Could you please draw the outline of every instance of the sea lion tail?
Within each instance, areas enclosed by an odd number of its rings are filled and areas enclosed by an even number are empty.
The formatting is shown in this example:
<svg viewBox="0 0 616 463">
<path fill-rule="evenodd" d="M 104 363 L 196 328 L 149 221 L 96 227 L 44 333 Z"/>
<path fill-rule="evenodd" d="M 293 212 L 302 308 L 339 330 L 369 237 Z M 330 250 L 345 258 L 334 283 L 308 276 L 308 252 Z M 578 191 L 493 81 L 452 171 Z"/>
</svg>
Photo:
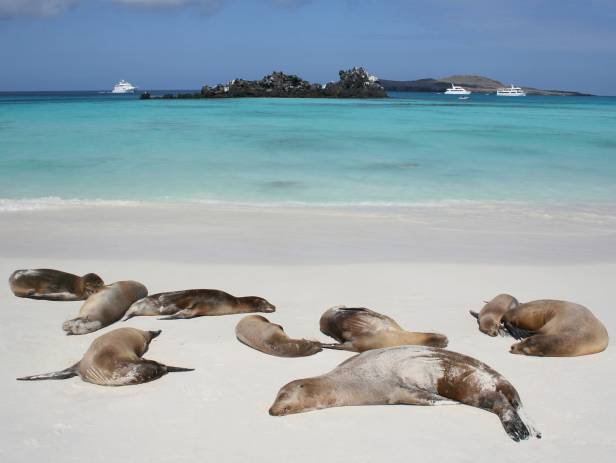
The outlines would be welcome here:
<svg viewBox="0 0 616 463">
<path fill-rule="evenodd" d="M 166 371 L 169 372 L 185 372 L 194 371 L 194 368 L 189 368 L 170 366 L 166 366 Z"/>
<path fill-rule="evenodd" d="M 77 370 L 77 364 L 63 370 L 44 374 L 41 374 L 17 378 L 17 380 L 23 381 L 44 380 L 58 380 L 67 379 L 78 375 Z"/>
</svg>

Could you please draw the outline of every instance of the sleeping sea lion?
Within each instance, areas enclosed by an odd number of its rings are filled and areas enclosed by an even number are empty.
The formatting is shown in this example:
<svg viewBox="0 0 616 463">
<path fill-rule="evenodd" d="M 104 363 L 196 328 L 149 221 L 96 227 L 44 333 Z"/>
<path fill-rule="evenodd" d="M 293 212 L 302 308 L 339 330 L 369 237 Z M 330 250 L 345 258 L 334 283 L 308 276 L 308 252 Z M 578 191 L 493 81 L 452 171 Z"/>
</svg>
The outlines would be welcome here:
<svg viewBox="0 0 616 463">
<path fill-rule="evenodd" d="M 126 313 L 124 321 L 136 316 L 145 316 L 168 315 L 160 320 L 185 319 L 203 316 L 209 316 L 259 312 L 275 312 L 275 307 L 266 300 L 258 296 L 235 297 L 223 291 L 212 289 L 193 289 L 161 293 L 152 295 L 135 302 Z"/>
<path fill-rule="evenodd" d="M 531 436 L 541 437 L 524 415 L 520 398 L 515 388 L 502 376 L 487 365 L 473 358 L 443 349 L 420 346 L 400 346 L 391 348 L 371 350 L 350 358 L 330 372 L 320 376 L 293 381 L 282 387 L 269 411 L 270 415 L 279 416 L 341 406 L 400 404 L 417 405 L 432 405 L 460 403 L 490 411 L 498 416 L 507 434 L 515 441 L 527 439 Z"/>
<path fill-rule="evenodd" d="M 80 361 L 68 368 L 57 372 L 17 378 L 19 380 L 29 380 L 66 379 L 75 376 L 80 376 L 83 381 L 106 386 L 119 386 L 139 384 L 154 380 L 170 372 L 194 371 L 193 369 L 168 366 L 152 360 L 148 360 L 141 358 L 148 349 L 151 340 L 159 335 L 162 331 L 144 331 L 132 328 L 119 328 L 103 335 L 94 340 Z"/>
<path fill-rule="evenodd" d="M 62 301 L 72 301 L 83 300 L 93 294 L 104 286 L 104 282 L 99 276 L 93 273 L 89 273 L 81 277 L 76 275 L 53 269 L 26 269 L 24 270 L 18 270 L 12 273 L 9 278 L 9 284 L 11 289 L 15 296 L 19 297 L 43 300 Z"/>
<path fill-rule="evenodd" d="M 480 331 L 492 337 L 497 336 L 499 333 L 503 334 L 501 326 L 501 319 L 505 312 L 518 306 L 519 302 L 513 296 L 506 294 L 500 294 L 485 304 L 479 313 L 471 310 L 470 314 L 477 319 Z"/>
<path fill-rule="evenodd" d="M 363 352 L 367 350 L 404 345 L 423 345 L 437 347 L 446 347 L 448 343 L 447 337 L 437 333 L 420 333 L 407 331 L 401 328 L 396 321 L 387 316 L 365 308 L 348 308 L 344 306 L 332 307 L 324 313 L 320 320 L 320 329 L 322 333 L 337 340 L 341 344 L 322 344 L 323 348 L 338 349 L 359 352 Z"/>
<path fill-rule="evenodd" d="M 86 334 L 97 330 L 120 320 L 132 303 L 146 296 L 148 291 L 145 286 L 135 281 L 120 281 L 106 286 L 88 298 L 81 307 L 79 313 L 79 317 L 65 322 L 63 326 L 64 331 L 69 335 Z"/>
<path fill-rule="evenodd" d="M 524 303 L 504 313 L 502 320 L 504 329 L 516 339 L 526 339 L 511 346 L 510 353 L 534 356 L 568 357 L 593 354 L 605 350 L 608 345 L 609 339 L 608 333 L 605 327 L 594 315 L 590 310 L 583 306 L 571 302 L 556 300 L 538 300 Z"/>
<path fill-rule="evenodd" d="M 240 320 L 236 326 L 235 331 L 238 340 L 252 348 L 271 355 L 282 357 L 301 357 L 313 355 L 321 351 L 321 345 L 319 342 L 302 339 L 292 339 L 287 336 L 282 326 L 269 322 L 265 317 L 258 315 L 250 315 Z"/>
</svg>

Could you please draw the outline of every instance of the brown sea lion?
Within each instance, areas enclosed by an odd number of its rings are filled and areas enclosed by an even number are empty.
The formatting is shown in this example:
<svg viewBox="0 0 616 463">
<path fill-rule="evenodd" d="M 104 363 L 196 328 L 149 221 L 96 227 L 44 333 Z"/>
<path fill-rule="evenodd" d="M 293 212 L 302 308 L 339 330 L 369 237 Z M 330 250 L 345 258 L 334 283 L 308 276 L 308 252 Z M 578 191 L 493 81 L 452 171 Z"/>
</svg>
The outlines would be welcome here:
<svg viewBox="0 0 616 463">
<path fill-rule="evenodd" d="M 501 294 L 486 303 L 479 313 L 471 310 L 470 314 L 477 319 L 478 326 L 480 331 L 488 335 L 493 337 L 499 334 L 504 334 L 501 325 L 501 319 L 505 312 L 518 306 L 519 302 L 513 296 L 506 294 Z"/>
<path fill-rule="evenodd" d="M 83 300 L 93 294 L 104 286 L 103 280 L 97 275 L 93 273 L 89 273 L 81 277 L 76 275 L 53 269 L 25 269 L 13 272 L 9 278 L 9 284 L 11 289 L 15 296 L 19 297 L 43 300 L 62 301 L 72 301 Z"/>
<path fill-rule="evenodd" d="M 70 335 L 87 334 L 109 325 L 121 319 L 133 302 L 147 296 L 147 290 L 145 286 L 135 281 L 120 281 L 106 286 L 88 298 L 81 307 L 79 313 L 79 317 L 65 322 L 62 328 Z"/>
<path fill-rule="evenodd" d="M 319 342 L 302 339 L 292 339 L 287 336 L 282 326 L 269 322 L 265 317 L 258 315 L 251 315 L 241 319 L 236 326 L 235 331 L 238 340 L 252 348 L 271 355 L 282 357 L 301 357 L 313 355 L 323 350 Z"/>
<path fill-rule="evenodd" d="M 460 403 L 490 411 L 498 416 L 507 434 L 515 441 L 527 439 L 531 436 L 541 437 L 524 415 L 520 398 L 514 387 L 502 376 L 487 365 L 473 358 L 443 349 L 420 346 L 400 346 L 391 348 L 371 350 L 350 358 L 330 372 L 320 376 L 293 381 L 282 387 L 269 411 L 270 415 L 279 416 L 341 406 L 400 404 L 417 405 L 432 405 Z"/>
<path fill-rule="evenodd" d="M 65 379 L 75 376 L 80 376 L 83 381 L 106 386 L 119 386 L 139 384 L 154 380 L 170 372 L 194 371 L 192 369 L 168 366 L 152 360 L 147 360 L 142 358 L 148 349 L 151 340 L 159 335 L 162 331 L 144 331 L 132 328 L 119 328 L 103 335 L 94 340 L 80 361 L 66 369 L 56 372 L 17 378 L 19 380 L 32 380 Z"/>
<path fill-rule="evenodd" d="M 556 300 L 538 300 L 524 303 L 504 313 L 502 320 L 504 329 L 516 339 L 526 339 L 511 346 L 510 353 L 534 356 L 567 357 L 593 354 L 605 350 L 608 345 L 609 339 L 608 333 L 605 327 L 594 315 L 590 310 L 583 306 L 571 302 Z"/>
<path fill-rule="evenodd" d="M 387 316 L 365 308 L 348 308 L 344 306 L 329 308 L 322 316 L 320 320 L 320 329 L 322 333 L 337 340 L 341 344 L 322 344 L 323 348 L 338 349 L 359 352 L 363 352 L 367 350 L 404 345 L 423 345 L 437 347 L 446 347 L 448 343 L 447 337 L 437 333 L 420 333 L 407 331 L 401 328 L 396 321 Z"/>
<path fill-rule="evenodd" d="M 223 291 L 212 289 L 192 289 L 179 291 L 161 293 L 152 295 L 135 302 L 126 313 L 124 321 L 136 316 L 145 316 L 168 315 L 160 320 L 185 319 L 203 316 L 211 316 L 259 312 L 275 312 L 275 307 L 263 298 L 254 296 L 240 297 L 235 297 Z"/>
</svg>

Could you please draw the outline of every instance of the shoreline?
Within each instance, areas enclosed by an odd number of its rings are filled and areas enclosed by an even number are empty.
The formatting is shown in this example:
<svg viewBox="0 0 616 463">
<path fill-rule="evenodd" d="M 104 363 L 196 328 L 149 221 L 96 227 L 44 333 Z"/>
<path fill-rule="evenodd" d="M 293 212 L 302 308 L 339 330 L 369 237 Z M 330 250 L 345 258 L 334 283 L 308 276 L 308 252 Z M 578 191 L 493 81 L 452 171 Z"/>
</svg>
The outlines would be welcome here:
<svg viewBox="0 0 616 463">
<path fill-rule="evenodd" d="M 30 244 L 42 240 L 49 243 L 45 253 L 52 257 L 92 259 L 100 256 L 111 259 L 140 258 L 150 260 L 191 261 L 196 257 L 217 263 L 300 264 L 336 263 L 403 262 L 551 264 L 616 263 L 616 212 L 612 206 L 594 209 L 585 208 L 574 213 L 568 206 L 535 208 L 501 203 L 485 204 L 481 207 L 474 203 L 457 203 L 445 206 L 424 205 L 388 207 L 308 207 L 181 203 L 98 205 L 79 203 L 41 209 L 0 212 L 4 225 L 0 233 L 0 255 L 8 257 L 36 257 L 37 249 Z"/>
</svg>

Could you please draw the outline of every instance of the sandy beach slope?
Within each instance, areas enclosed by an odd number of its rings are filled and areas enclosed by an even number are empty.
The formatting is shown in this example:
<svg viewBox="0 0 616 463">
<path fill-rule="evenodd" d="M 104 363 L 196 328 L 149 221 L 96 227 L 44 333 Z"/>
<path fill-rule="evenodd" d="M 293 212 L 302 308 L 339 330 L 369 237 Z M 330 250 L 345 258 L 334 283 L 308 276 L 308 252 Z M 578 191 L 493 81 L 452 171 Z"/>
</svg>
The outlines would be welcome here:
<svg viewBox="0 0 616 463">
<path fill-rule="evenodd" d="M 13 297 L 6 283 L 0 285 L 0 391 L 0 461 L 10 462 L 53 461 L 106 462 L 239 461 L 358 462 L 517 461 L 608 462 L 616 452 L 615 422 L 616 354 L 612 346 L 597 356 L 545 359 L 509 355 L 512 338 L 489 338 L 479 332 L 467 309 L 480 309 L 483 300 L 505 291 L 523 300 L 560 297 L 589 306 L 614 335 L 616 328 L 612 286 L 616 278 L 616 236 L 612 216 L 597 211 L 574 214 L 556 210 L 527 212 L 498 206 L 485 210 L 462 206 L 452 209 L 336 209 L 227 207 L 198 205 L 75 207 L 0 213 L 0 277 L 18 268 L 53 267 L 76 273 L 97 272 L 108 282 L 136 278 L 154 292 L 198 287 L 219 288 L 237 295 L 262 295 L 279 307 L 269 318 L 284 326 L 289 335 L 327 340 L 317 329 L 321 312 L 333 305 L 365 306 L 391 315 L 410 330 L 443 332 L 451 339 L 449 348 L 481 359 L 503 374 L 517 387 L 527 411 L 544 435 L 543 439 L 516 444 L 507 437 L 495 415 L 466 406 L 419 407 L 403 406 L 345 407 L 285 417 L 271 417 L 266 413 L 280 387 L 290 380 L 326 373 L 352 354 L 330 350 L 309 358 L 287 359 L 268 356 L 240 344 L 232 332 L 241 315 L 165 322 L 142 316 L 86 336 L 64 336 L 60 324 L 75 315 L 81 303 L 35 301 Z M 196 368 L 192 373 L 170 374 L 157 381 L 135 387 L 107 388 L 84 383 L 78 379 L 26 383 L 15 381 L 18 376 L 62 369 L 77 361 L 95 337 L 120 326 L 164 330 L 145 356 L 168 364 Z"/>
</svg>

